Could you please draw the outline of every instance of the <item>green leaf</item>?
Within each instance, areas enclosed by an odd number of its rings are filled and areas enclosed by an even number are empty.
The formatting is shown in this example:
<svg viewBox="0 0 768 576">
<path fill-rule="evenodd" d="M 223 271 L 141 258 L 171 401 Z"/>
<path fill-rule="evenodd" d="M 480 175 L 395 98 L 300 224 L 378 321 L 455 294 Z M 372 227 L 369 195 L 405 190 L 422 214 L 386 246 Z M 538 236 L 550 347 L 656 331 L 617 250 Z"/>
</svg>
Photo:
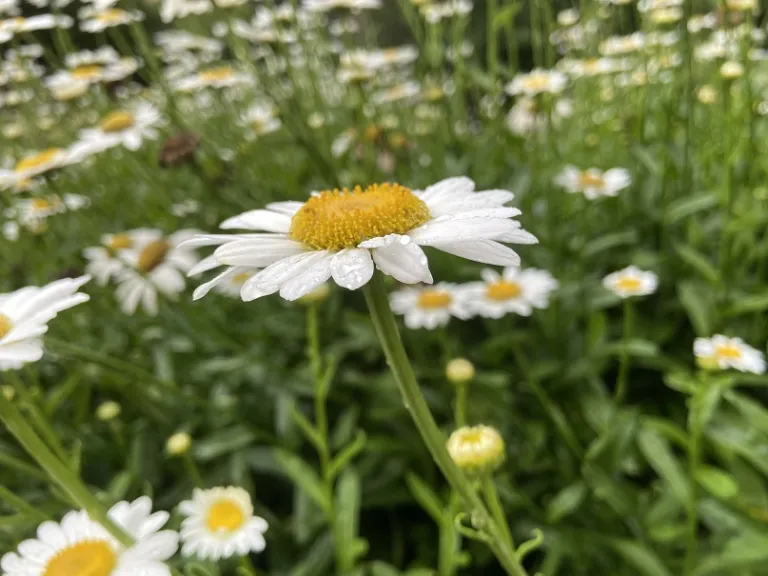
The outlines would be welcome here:
<svg viewBox="0 0 768 576">
<path fill-rule="evenodd" d="M 705 211 L 717 206 L 719 201 L 717 195 L 712 193 L 708 193 L 689 197 L 685 197 L 670 203 L 664 215 L 664 219 L 668 224 L 672 224 L 691 216 L 699 212 Z"/>
<path fill-rule="evenodd" d="M 331 462 L 329 468 L 329 476 L 334 479 L 358 454 L 362 452 L 365 447 L 367 441 L 367 437 L 364 431 L 360 430 L 353 441 L 336 455 Z"/>
<path fill-rule="evenodd" d="M 636 568 L 640 573 L 649 576 L 673 576 L 655 552 L 641 544 L 636 542 L 625 540 L 610 540 L 609 545 L 630 564 Z"/>
<path fill-rule="evenodd" d="M 768 435 L 768 411 L 759 403 L 744 395 L 731 391 L 724 392 L 724 397 L 745 419 L 754 428 Z"/>
<path fill-rule="evenodd" d="M 686 505 L 689 501 L 690 487 L 682 467 L 673 454 L 667 441 L 656 432 L 643 425 L 637 436 L 637 442 L 641 451 L 648 462 L 669 487 L 671 491 L 680 502 Z"/>
<path fill-rule="evenodd" d="M 722 551 L 702 560 L 695 573 L 698 576 L 727 572 L 733 574 L 733 570 L 739 568 L 743 569 L 753 566 L 764 566 L 768 559 L 768 536 L 754 533 L 739 535 L 728 541 Z"/>
<path fill-rule="evenodd" d="M 436 524 L 440 525 L 442 521 L 442 516 L 444 505 L 438 496 L 427 483 L 422 480 L 419 476 L 412 472 L 407 472 L 405 478 L 408 488 L 414 498 L 421 506 L 433 519 Z"/>
<path fill-rule="evenodd" d="M 366 543 L 361 546 L 358 538 L 361 491 L 360 479 L 358 474 L 353 468 L 348 468 L 341 474 L 336 488 L 335 505 L 336 516 L 335 521 L 335 536 L 338 540 L 336 548 L 341 551 L 341 555 L 338 559 L 339 563 L 338 572 L 342 574 L 352 570 L 359 556 L 365 553 L 367 547 Z"/>
<path fill-rule="evenodd" d="M 303 559 L 289 571 L 292 576 L 325 576 L 332 573 L 330 568 L 333 558 L 333 540 L 330 532 L 326 532 L 316 540 Z"/>
<path fill-rule="evenodd" d="M 257 437 L 254 432 L 243 426 L 238 425 L 231 428 L 218 431 L 209 436 L 202 438 L 194 443 L 194 452 L 196 460 L 207 461 L 245 448 L 256 441 Z"/>
<path fill-rule="evenodd" d="M 282 449 L 276 448 L 273 452 L 275 459 L 282 469 L 285 474 L 302 490 L 328 515 L 331 513 L 332 506 L 323 484 L 316 471 L 308 464 L 298 456 L 292 453 Z"/>
<path fill-rule="evenodd" d="M 720 469 L 709 466 L 702 466 L 696 470 L 695 475 L 697 482 L 713 495 L 722 500 L 730 500 L 739 494 L 739 486 L 734 477 L 730 474 Z"/>
<path fill-rule="evenodd" d="M 749 296 L 739 297 L 735 303 L 727 310 L 726 314 L 730 315 L 753 314 L 758 312 L 762 312 L 768 309 L 768 292 Z"/>
<path fill-rule="evenodd" d="M 701 276 L 709 282 L 715 284 L 719 282 L 720 276 L 718 271 L 712 263 L 704 256 L 688 245 L 680 244 L 675 244 L 673 248 L 680 258 Z"/>
<path fill-rule="evenodd" d="M 607 234 L 590 241 L 584 247 L 581 255 L 585 258 L 590 258 L 606 251 L 622 246 L 636 244 L 638 241 L 637 233 L 634 229 L 615 233 Z"/>
<path fill-rule="evenodd" d="M 400 576 L 401 572 L 391 565 L 380 561 L 376 561 L 371 564 L 369 568 L 370 572 L 370 576 Z"/>
<path fill-rule="evenodd" d="M 294 421 L 302 432 L 307 440 L 313 445 L 318 452 L 323 452 L 325 449 L 325 442 L 321 434 L 299 409 L 293 404 L 290 410 L 291 415 Z"/>
<path fill-rule="evenodd" d="M 699 389 L 692 399 L 690 404 L 689 417 L 689 424 L 691 428 L 702 430 L 707 426 L 719 404 L 723 391 L 723 386 L 718 383 L 709 382 L 706 388 Z"/>
<path fill-rule="evenodd" d="M 497 11 L 492 22 L 492 29 L 496 32 L 506 25 L 513 22 L 514 17 L 522 10 L 522 3 L 515 2 Z"/>
<path fill-rule="evenodd" d="M 680 301 L 685 309 L 693 327 L 697 335 L 702 336 L 707 336 L 711 334 L 713 325 L 712 312 L 714 305 L 712 298 L 711 289 L 694 282 L 685 281 L 678 284 L 678 296 Z"/>
<path fill-rule="evenodd" d="M 659 354 L 658 346 L 653 342 L 646 340 L 635 338 L 625 342 L 617 342 L 606 345 L 598 349 L 600 353 L 621 356 L 625 354 L 634 357 L 653 357 Z"/>
<path fill-rule="evenodd" d="M 551 523 L 557 523 L 562 519 L 576 511 L 581 505 L 585 499 L 587 494 L 587 487 L 583 482 L 579 481 L 563 488 L 548 504 L 546 510 L 547 521 Z"/>
</svg>

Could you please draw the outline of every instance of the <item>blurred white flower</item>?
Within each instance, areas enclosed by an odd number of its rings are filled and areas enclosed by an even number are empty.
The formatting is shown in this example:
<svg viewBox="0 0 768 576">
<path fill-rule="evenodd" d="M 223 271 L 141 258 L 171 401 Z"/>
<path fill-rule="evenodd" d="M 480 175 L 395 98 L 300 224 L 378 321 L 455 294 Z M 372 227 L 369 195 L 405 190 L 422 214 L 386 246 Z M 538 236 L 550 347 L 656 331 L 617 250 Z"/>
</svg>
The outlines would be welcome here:
<svg viewBox="0 0 768 576">
<path fill-rule="evenodd" d="M 590 168 L 586 170 L 581 170 L 569 164 L 555 178 L 555 183 L 565 188 L 568 193 L 583 193 L 586 198 L 592 200 L 602 197 L 616 196 L 620 190 L 626 188 L 631 184 L 632 180 L 628 170 L 621 168 L 613 168 L 604 172 L 596 168 Z"/>
<path fill-rule="evenodd" d="M 173 89 L 183 92 L 195 91 L 210 87 L 217 88 L 231 87 L 242 84 L 248 84 L 252 83 L 252 78 L 246 74 L 237 71 L 229 65 L 223 65 L 199 71 L 192 75 L 177 79 L 172 82 Z"/>
<path fill-rule="evenodd" d="M 420 10 L 426 21 L 431 24 L 436 24 L 445 19 L 451 18 L 455 16 L 465 16 L 471 12 L 473 8 L 473 4 L 471 0 L 448 0 L 441 2 L 429 2 L 421 5 Z"/>
<path fill-rule="evenodd" d="M 472 312 L 484 317 L 498 319 L 509 313 L 529 316 L 534 309 L 544 309 L 548 307 L 550 294 L 558 287 L 558 283 L 548 271 L 531 268 L 522 270 L 518 267 L 508 267 L 500 274 L 492 269 L 484 269 L 481 273 L 483 281 L 471 283 L 464 287 L 467 292 Z"/>
<path fill-rule="evenodd" d="M 345 8 L 353 10 L 372 9 L 377 9 L 382 7 L 382 0 L 303 0 L 303 8 L 311 12 L 327 12 L 339 8 Z"/>
<path fill-rule="evenodd" d="M 511 95 L 523 94 L 527 96 L 535 96 L 543 93 L 556 94 L 562 92 L 565 88 L 567 84 L 567 76 L 560 71 L 554 70 L 535 69 L 528 73 L 517 74 L 513 79 L 506 87 L 506 92 Z"/>
<path fill-rule="evenodd" d="M 86 32 L 95 33 L 101 32 L 109 28 L 143 20 L 143 13 L 136 11 L 131 12 L 118 8 L 111 8 L 104 10 L 99 10 L 91 8 L 85 8 L 81 10 L 80 29 Z"/>
<path fill-rule="evenodd" d="M 658 284 L 658 277 L 655 273 L 648 271 L 644 271 L 634 266 L 630 266 L 626 268 L 608 275 L 603 280 L 603 286 L 620 297 L 625 298 L 648 295 L 653 293 L 657 290 Z"/>
<path fill-rule="evenodd" d="M 430 330 L 447 325 L 451 317 L 455 317 L 465 320 L 472 316 L 472 312 L 470 298 L 464 287 L 448 283 L 439 283 L 433 286 L 421 287 L 404 287 L 390 295 L 390 306 L 395 314 L 403 315 L 405 324 L 410 329 L 426 328 Z"/>
<path fill-rule="evenodd" d="M 121 145 L 130 150 L 138 150 L 141 146 L 144 139 L 154 140 L 158 138 L 157 128 L 162 122 L 161 114 L 155 106 L 147 102 L 140 102 L 129 110 L 117 110 L 109 113 L 102 119 L 97 127 L 83 130 L 79 134 L 81 144 L 87 145 L 92 144 L 97 148 L 106 149 L 116 146 Z"/>
<path fill-rule="evenodd" d="M 255 516 L 250 495 L 244 489 L 237 487 L 218 487 L 206 490 L 195 489 L 191 500 L 181 501 L 178 510 L 185 517 L 181 524 L 182 554 L 204 560 L 216 561 L 234 556 L 244 556 L 250 553 L 263 551 L 266 545 L 264 534 L 268 528 L 268 524 L 263 518 Z"/>
<path fill-rule="evenodd" d="M 743 372 L 762 374 L 766 372 L 766 365 L 763 353 L 747 344 L 740 338 L 731 338 L 718 334 L 708 338 L 697 338 L 694 343 L 694 353 L 700 365 L 707 369 L 733 369 Z"/>
<path fill-rule="evenodd" d="M 213 3 L 209 0 L 163 0 L 161 5 L 160 14 L 162 21 L 168 23 L 175 19 L 182 18 L 193 14 L 197 15 L 207 13 L 213 10 Z"/>
<path fill-rule="evenodd" d="M 274 132 L 280 129 L 281 125 L 281 121 L 276 115 L 274 107 L 266 103 L 257 102 L 247 109 L 241 116 L 241 122 L 249 131 L 250 135 L 255 136 L 263 135 Z"/>
<path fill-rule="evenodd" d="M 542 129 L 546 128 L 550 119 L 553 125 L 557 126 L 562 119 L 573 116 L 573 106 L 571 100 L 563 98 L 557 99 L 552 107 L 550 118 L 547 118 L 547 114 L 542 113 L 540 107 L 535 98 L 525 97 L 521 97 L 510 110 L 506 118 L 506 124 L 509 130 L 516 135 L 525 136 L 537 129 Z"/>
</svg>

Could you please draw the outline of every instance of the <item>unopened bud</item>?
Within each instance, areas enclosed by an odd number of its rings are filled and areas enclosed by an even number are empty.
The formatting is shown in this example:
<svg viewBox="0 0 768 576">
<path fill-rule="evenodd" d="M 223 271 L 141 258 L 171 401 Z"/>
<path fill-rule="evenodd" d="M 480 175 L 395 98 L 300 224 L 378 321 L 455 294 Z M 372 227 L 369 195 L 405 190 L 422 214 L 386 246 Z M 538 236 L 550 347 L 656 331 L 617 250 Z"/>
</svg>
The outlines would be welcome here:
<svg viewBox="0 0 768 576">
<path fill-rule="evenodd" d="M 171 455 L 177 456 L 185 453 L 190 449 L 192 442 L 191 436 L 185 432 L 179 432 L 168 438 L 166 445 L 167 452 Z"/>
<path fill-rule="evenodd" d="M 717 359 L 715 356 L 701 356 L 696 358 L 696 362 L 697 366 L 703 370 L 708 371 L 717 371 L 722 370 Z"/>
<path fill-rule="evenodd" d="M 115 418 L 120 415 L 121 411 L 121 406 L 116 402 L 112 401 L 108 401 L 99 405 L 96 410 L 96 415 L 99 420 L 104 421 L 109 421 Z"/>
<path fill-rule="evenodd" d="M 481 425 L 470 427 L 462 427 L 453 432 L 447 442 L 447 449 L 455 464 L 461 469 L 471 475 L 475 476 L 491 473 L 501 465 L 505 458 L 505 445 L 503 439 L 497 430 L 489 426 Z"/>
<path fill-rule="evenodd" d="M 11 401 L 14 399 L 15 395 L 15 390 L 12 386 L 8 385 L 3 385 L 0 389 L 2 393 L 6 400 Z"/>
<path fill-rule="evenodd" d="M 447 378 L 451 383 L 458 384 L 462 384 L 471 381 L 475 375 L 475 369 L 473 364 L 468 360 L 464 358 L 454 358 L 447 363 L 445 372 Z"/>
<path fill-rule="evenodd" d="M 744 75 L 744 67 L 739 62 L 731 61 L 726 61 L 720 68 L 720 73 L 723 78 L 731 80 L 736 79 Z"/>
</svg>

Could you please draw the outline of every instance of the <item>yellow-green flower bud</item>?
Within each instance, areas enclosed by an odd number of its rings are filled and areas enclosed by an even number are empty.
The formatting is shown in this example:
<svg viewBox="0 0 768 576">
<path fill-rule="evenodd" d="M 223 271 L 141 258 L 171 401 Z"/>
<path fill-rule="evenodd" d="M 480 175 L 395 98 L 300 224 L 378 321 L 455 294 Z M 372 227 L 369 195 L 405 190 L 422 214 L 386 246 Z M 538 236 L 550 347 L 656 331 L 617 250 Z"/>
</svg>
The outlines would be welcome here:
<svg viewBox="0 0 768 576">
<path fill-rule="evenodd" d="M 447 363 L 446 368 L 446 377 L 451 383 L 458 384 L 462 384 L 471 381 L 475 375 L 475 369 L 473 364 L 468 360 L 464 358 L 454 358 Z"/>
<path fill-rule="evenodd" d="M 462 427 L 453 432 L 447 442 L 447 449 L 455 464 L 462 470 L 471 475 L 481 475 L 491 473 L 501 465 L 505 458 L 505 445 L 502 437 L 495 428 L 483 425 L 469 427 Z"/>
<path fill-rule="evenodd" d="M 179 432 L 169 437 L 166 444 L 166 449 L 169 454 L 175 456 L 181 455 L 185 453 L 190 449 L 192 442 L 191 436 L 185 432 Z"/>
<path fill-rule="evenodd" d="M 99 420 L 104 421 L 109 421 L 115 418 L 120 415 L 121 411 L 121 406 L 116 402 L 112 401 L 108 401 L 99 405 L 96 410 L 96 415 Z"/>
</svg>

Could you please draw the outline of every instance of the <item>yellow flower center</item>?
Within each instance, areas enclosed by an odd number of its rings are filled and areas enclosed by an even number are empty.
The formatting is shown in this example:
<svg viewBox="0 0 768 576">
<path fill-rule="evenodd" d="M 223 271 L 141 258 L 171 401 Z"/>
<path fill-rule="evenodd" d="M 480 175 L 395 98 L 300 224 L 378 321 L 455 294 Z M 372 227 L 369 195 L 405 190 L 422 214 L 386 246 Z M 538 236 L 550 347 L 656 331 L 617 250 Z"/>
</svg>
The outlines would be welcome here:
<svg viewBox="0 0 768 576">
<path fill-rule="evenodd" d="M 102 71 L 102 66 L 98 65 L 83 65 L 72 70 L 71 74 L 74 77 L 81 80 L 90 80 L 97 79 L 101 75 Z"/>
<path fill-rule="evenodd" d="M 486 294 L 489 299 L 497 301 L 505 301 L 519 297 L 522 293 L 522 287 L 517 283 L 503 280 L 487 286 Z"/>
<path fill-rule="evenodd" d="M 233 532 L 241 528 L 247 519 L 241 507 L 231 500 L 222 499 L 217 501 L 209 508 L 206 520 L 206 526 L 212 532 Z"/>
<path fill-rule="evenodd" d="M 364 190 L 358 186 L 351 191 L 346 189 L 342 190 L 325 191 L 316 196 L 311 197 L 293 217 L 290 229 L 290 237 L 314 248 L 334 251 L 356 247 L 363 241 L 392 234 L 404 234 L 430 220 L 431 216 L 427 205 L 407 188 L 396 183 L 373 184 Z"/>
<path fill-rule="evenodd" d="M 170 245 L 165 240 L 159 240 L 150 243 L 143 249 L 139 255 L 137 267 L 142 273 L 149 273 L 164 261 L 166 255 L 170 248 Z"/>
<path fill-rule="evenodd" d="M 206 70 L 199 73 L 199 78 L 205 82 L 213 82 L 222 81 L 231 78 L 234 73 L 232 68 L 228 66 L 220 66 L 222 67 L 217 67 Z"/>
<path fill-rule="evenodd" d="M 42 576 L 110 576 L 117 563 L 117 556 L 107 541 L 86 541 L 65 548 L 54 556 L 48 563 Z"/>
<path fill-rule="evenodd" d="M 718 345 L 715 349 L 715 355 L 722 358 L 733 359 L 738 359 L 742 357 L 742 352 L 737 346 L 729 344 Z"/>
<path fill-rule="evenodd" d="M 605 181 L 602 176 L 587 172 L 582 172 L 580 176 L 579 182 L 583 188 L 603 188 L 605 185 Z"/>
<path fill-rule="evenodd" d="M 642 284 L 640 280 L 636 278 L 630 277 L 619 278 L 616 282 L 616 288 L 622 291 L 632 292 L 640 289 Z"/>
<path fill-rule="evenodd" d="M 109 113 L 100 123 L 100 127 L 103 132 L 108 133 L 113 133 L 120 132 L 129 128 L 135 124 L 135 118 L 131 113 L 119 110 Z"/>
<path fill-rule="evenodd" d="M 546 89 L 549 85 L 549 76 L 542 74 L 536 74 L 528 77 L 524 80 L 525 87 L 531 90 L 542 90 Z"/>
<path fill-rule="evenodd" d="M 113 23 L 119 21 L 125 17 L 126 13 L 124 10 L 112 8 L 103 12 L 97 16 L 97 20 L 98 20 L 104 23 Z"/>
<path fill-rule="evenodd" d="M 117 250 L 131 248 L 133 244 L 133 241 L 130 235 L 125 233 L 113 235 L 107 244 L 110 249 Z"/>
<path fill-rule="evenodd" d="M 233 282 L 234 282 L 238 284 L 242 284 L 246 282 L 251 276 L 251 274 L 246 272 L 244 272 L 236 275 L 232 278 Z"/>
<path fill-rule="evenodd" d="M 53 203 L 48 200 L 40 198 L 31 199 L 30 206 L 33 212 L 38 212 L 47 210 L 53 208 Z"/>
<path fill-rule="evenodd" d="M 60 148 L 49 148 L 22 159 L 15 165 L 15 172 L 20 173 L 35 170 L 52 163 L 62 151 Z"/>
<path fill-rule="evenodd" d="M 418 302 L 418 306 L 423 309 L 432 309 L 430 310 L 445 308 L 451 304 L 453 299 L 451 294 L 447 292 L 438 290 L 425 290 L 419 295 Z"/>
<path fill-rule="evenodd" d="M 363 136 L 364 141 L 373 141 L 379 138 L 381 133 L 378 127 L 374 125 L 370 125 L 366 127 Z"/>
<path fill-rule="evenodd" d="M 0 341 L 10 332 L 13 327 L 13 324 L 8 316 L 4 315 L 5 314 L 0 313 Z"/>
</svg>

